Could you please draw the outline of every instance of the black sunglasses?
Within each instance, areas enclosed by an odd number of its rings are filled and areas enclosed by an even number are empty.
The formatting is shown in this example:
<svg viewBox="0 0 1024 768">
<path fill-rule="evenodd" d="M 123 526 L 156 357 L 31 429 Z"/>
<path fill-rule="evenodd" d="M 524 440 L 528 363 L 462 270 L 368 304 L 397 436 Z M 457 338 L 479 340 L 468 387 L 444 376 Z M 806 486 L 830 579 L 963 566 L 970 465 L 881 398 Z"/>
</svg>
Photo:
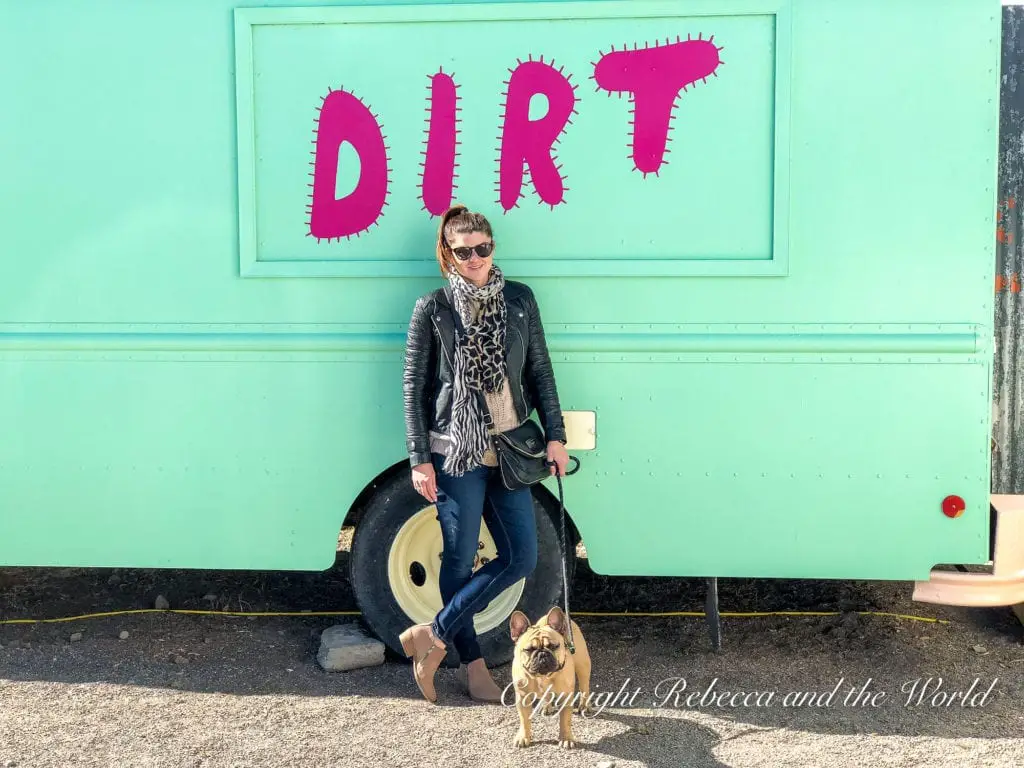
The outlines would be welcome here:
<svg viewBox="0 0 1024 768">
<path fill-rule="evenodd" d="M 473 247 L 459 247 L 451 249 L 454 255 L 458 260 L 463 261 L 469 260 L 474 252 L 482 258 L 487 258 L 493 252 L 494 242 L 485 242 Z"/>
</svg>

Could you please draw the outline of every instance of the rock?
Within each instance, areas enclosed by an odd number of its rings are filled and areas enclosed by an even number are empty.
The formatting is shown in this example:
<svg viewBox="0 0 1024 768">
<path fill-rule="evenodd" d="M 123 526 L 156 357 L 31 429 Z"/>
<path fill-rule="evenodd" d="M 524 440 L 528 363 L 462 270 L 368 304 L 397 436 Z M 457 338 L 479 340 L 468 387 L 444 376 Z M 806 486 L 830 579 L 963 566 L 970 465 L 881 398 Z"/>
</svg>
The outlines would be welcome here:
<svg viewBox="0 0 1024 768">
<path fill-rule="evenodd" d="M 168 600 L 162 595 L 158 595 L 155 601 L 155 608 L 158 610 L 168 610 L 170 606 Z"/>
<path fill-rule="evenodd" d="M 344 671 L 383 664 L 385 648 L 383 643 L 368 636 L 357 623 L 333 625 L 322 632 L 320 647 L 316 659 L 325 671 Z"/>
<path fill-rule="evenodd" d="M 982 645 L 976 645 L 972 648 L 976 653 L 983 654 L 987 653 L 987 648 Z"/>
<path fill-rule="evenodd" d="M 106 582 L 110 585 L 117 585 L 121 580 L 119 576 L 115 573 L 110 576 Z"/>
<path fill-rule="evenodd" d="M 189 663 L 188 657 L 180 654 L 176 654 L 172 656 L 172 661 L 176 664 L 181 665 L 185 665 Z"/>
<path fill-rule="evenodd" d="M 70 637 L 70 642 L 77 642 L 82 640 L 83 636 L 82 632 L 75 632 Z"/>
<path fill-rule="evenodd" d="M 615 768 L 616 762 L 612 760 L 603 760 L 597 763 L 596 768 Z"/>
<path fill-rule="evenodd" d="M 119 634 L 119 639 L 124 640 L 129 639 L 130 635 L 128 631 L 121 631 Z"/>
</svg>

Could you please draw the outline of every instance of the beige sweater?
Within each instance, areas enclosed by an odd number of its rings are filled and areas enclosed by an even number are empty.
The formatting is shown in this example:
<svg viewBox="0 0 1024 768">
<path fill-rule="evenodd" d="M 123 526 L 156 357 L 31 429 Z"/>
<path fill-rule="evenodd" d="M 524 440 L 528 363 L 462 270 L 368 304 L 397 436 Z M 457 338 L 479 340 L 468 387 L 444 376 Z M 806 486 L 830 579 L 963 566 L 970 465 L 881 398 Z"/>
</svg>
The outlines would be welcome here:
<svg viewBox="0 0 1024 768">
<path fill-rule="evenodd" d="M 501 388 L 495 393 L 485 393 L 485 398 L 494 423 L 494 427 L 499 433 L 519 426 L 507 378 L 503 382 Z M 445 435 L 431 431 L 431 451 L 443 455 L 447 455 L 449 444 L 449 438 Z M 495 468 L 498 464 L 497 457 L 493 447 L 493 437 L 489 436 L 490 447 L 483 453 L 482 464 Z"/>
</svg>

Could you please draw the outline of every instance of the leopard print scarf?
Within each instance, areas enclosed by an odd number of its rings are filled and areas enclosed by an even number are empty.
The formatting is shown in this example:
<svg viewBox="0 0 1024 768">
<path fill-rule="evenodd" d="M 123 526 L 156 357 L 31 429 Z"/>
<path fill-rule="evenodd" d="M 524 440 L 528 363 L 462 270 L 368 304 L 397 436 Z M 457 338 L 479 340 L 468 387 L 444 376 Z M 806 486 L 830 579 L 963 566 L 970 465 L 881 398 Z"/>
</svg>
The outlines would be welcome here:
<svg viewBox="0 0 1024 768">
<path fill-rule="evenodd" d="M 477 391 L 494 392 L 499 390 L 507 374 L 504 352 L 505 344 L 507 311 L 502 291 L 505 284 L 504 275 L 497 266 L 493 266 L 487 284 L 481 287 L 474 285 L 453 270 L 448 274 L 455 306 L 463 325 L 463 333 L 457 335 L 454 375 L 452 413 L 449 432 L 450 448 L 444 464 L 444 472 L 458 477 L 479 464 L 489 444 L 489 437 Z"/>
</svg>

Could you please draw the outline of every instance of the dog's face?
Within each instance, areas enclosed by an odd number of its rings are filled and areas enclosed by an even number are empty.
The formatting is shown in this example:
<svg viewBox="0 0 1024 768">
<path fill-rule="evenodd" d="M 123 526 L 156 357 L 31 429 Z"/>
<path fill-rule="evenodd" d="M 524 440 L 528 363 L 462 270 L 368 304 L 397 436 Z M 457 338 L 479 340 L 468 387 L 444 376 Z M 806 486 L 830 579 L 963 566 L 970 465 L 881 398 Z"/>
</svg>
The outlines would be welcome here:
<svg viewBox="0 0 1024 768">
<path fill-rule="evenodd" d="M 519 611 L 513 613 L 510 620 L 510 629 L 512 638 L 515 642 L 515 652 L 527 674 L 536 677 L 544 677 L 554 674 L 563 668 L 568 652 L 565 633 L 567 624 L 564 613 L 557 606 L 547 614 L 545 618 L 533 625 L 526 615 Z"/>
</svg>

